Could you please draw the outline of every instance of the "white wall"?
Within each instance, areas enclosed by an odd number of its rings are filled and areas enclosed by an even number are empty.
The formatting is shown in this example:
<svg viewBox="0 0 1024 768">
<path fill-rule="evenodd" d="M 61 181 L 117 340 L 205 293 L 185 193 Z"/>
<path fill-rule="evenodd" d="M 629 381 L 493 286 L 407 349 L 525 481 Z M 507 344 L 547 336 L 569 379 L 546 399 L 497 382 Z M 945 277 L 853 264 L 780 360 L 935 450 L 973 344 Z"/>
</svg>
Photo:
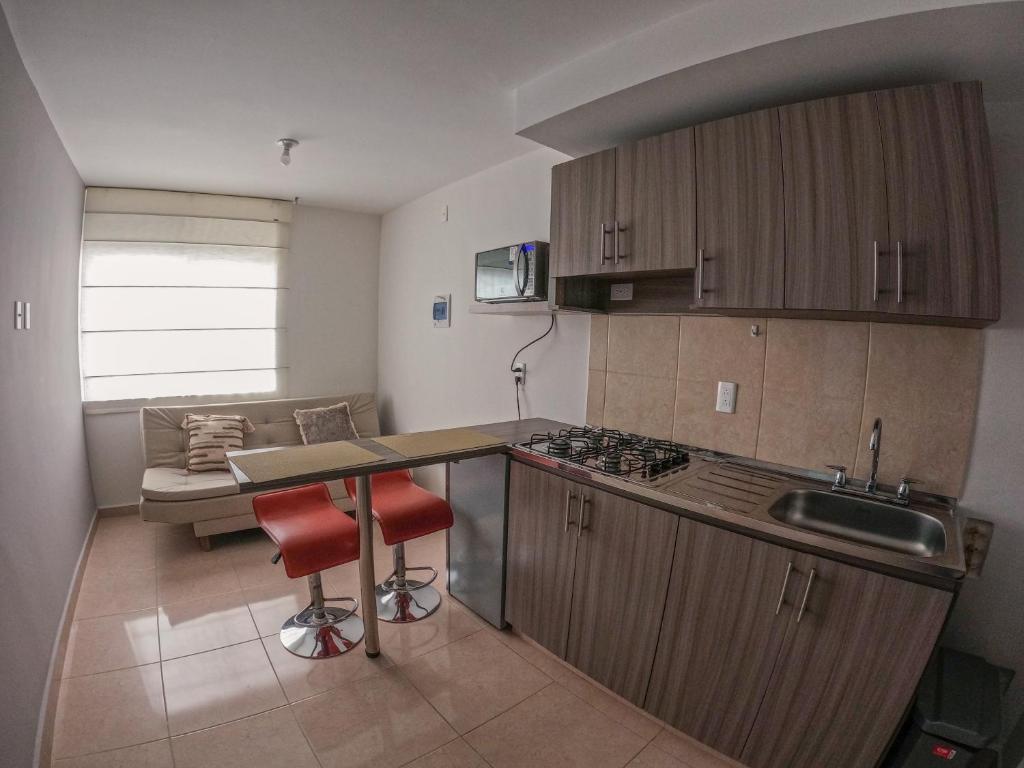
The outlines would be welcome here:
<svg viewBox="0 0 1024 768">
<path fill-rule="evenodd" d="M 546 316 L 481 316 L 467 312 L 473 298 L 474 255 L 479 251 L 532 239 L 549 241 L 550 167 L 566 157 L 543 148 L 432 192 L 385 215 L 381 234 L 378 392 L 385 431 L 405 431 L 516 419 L 515 389 L 508 365 L 517 349 L 546 330 L 551 320 Z M 520 359 L 527 363 L 527 377 L 522 404 L 524 417 L 542 416 L 580 424 L 584 421 L 589 327 L 589 316 L 559 315 L 552 335 L 527 350 Z M 433 328 L 430 313 L 434 294 L 452 294 L 451 328 Z M 437 488 L 441 470 L 435 469 L 423 479 Z M 450 219 L 443 223 L 440 213 L 447 204 Z"/>
<path fill-rule="evenodd" d="M 0 10 L 0 309 L 0 419 L 5 441 L 0 462 L 0 712 L 0 763 L 6 766 L 31 766 L 33 762 L 41 706 L 46 692 L 52 651 L 73 574 L 95 511 L 89 480 L 80 407 L 77 329 L 77 280 L 82 218 L 83 186 L 22 64 L 3 14 Z M 32 328 L 26 332 L 13 330 L 13 303 L 17 298 L 32 301 Z"/>
<path fill-rule="evenodd" d="M 287 354 L 289 367 L 284 395 L 296 397 L 375 390 L 377 374 L 377 344 L 378 258 L 381 219 L 378 215 L 360 214 L 299 204 L 294 211 L 287 268 L 289 290 L 286 299 Z M 100 507 L 137 504 L 143 468 L 138 409 L 128 412 L 93 414 L 86 416 L 86 432 L 97 503 Z M 210 402 L 226 399 L 218 396 Z"/>
<path fill-rule="evenodd" d="M 986 105 L 993 148 L 998 196 L 1002 262 L 1002 320 L 985 330 L 985 354 L 973 450 L 961 506 L 967 513 L 995 522 L 994 541 L 981 579 L 965 583 L 947 632 L 949 645 L 983 655 L 993 662 L 1014 668 L 1017 673 L 1009 700 L 1008 720 L 1013 721 L 1024 711 L 1024 513 L 1024 487 L 1020 484 L 1024 465 L 1024 266 L 1024 102 Z"/>
</svg>

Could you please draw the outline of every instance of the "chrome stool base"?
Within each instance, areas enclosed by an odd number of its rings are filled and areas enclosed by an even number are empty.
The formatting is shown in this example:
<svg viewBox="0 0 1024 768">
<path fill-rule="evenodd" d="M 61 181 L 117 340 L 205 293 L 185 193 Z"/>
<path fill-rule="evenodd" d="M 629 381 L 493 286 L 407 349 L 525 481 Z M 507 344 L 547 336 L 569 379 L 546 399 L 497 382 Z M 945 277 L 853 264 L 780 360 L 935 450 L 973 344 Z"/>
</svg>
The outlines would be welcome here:
<svg viewBox="0 0 1024 768">
<path fill-rule="evenodd" d="M 311 601 L 307 607 L 287 620 L 282 627 L 279 637 L 286 650 L 297 656 L 312 659 L 320 659 L 338 656 L 350 650 L 360 643 L 364 636 L 364 624 L 356 614 L 359 601 L 352 597 L 324 598 L 321 573 L 312 573 L 307 578 L 310 590 Z M 353 607 L 346 609 L 327 605 L 327 600 L 349 602 Z"/>
<path fill-rule="evenodd" d="M 375 598 L 379 620 L 391 623 L 409 623 L 421 620 L 438 610 L 441 603 L 440 593 L 430 585 L 438 576 L 436 569 L 429 567 L 407 567 L 405 560 L 405 546 L 403 541 L 393 545 L 394 570 L 391 575 L 375 587 Z M 407 578 L 408 572 L 425 571 L 431 574 L 425 581 Z"/>
<path fill-rule="evenodd" d="M 429 584 L 408 579 L 406 589 L 396 589 L 385 584 L 375 586 L 376 602 L 379 620 L 391 623 L 409 623 L 421 620 L 439 609 L 441 602 L 441 594 Z"/>
<path fill-rule="evenodd" d="M 329 616 L 335 614 L 346 617 L 334 620 L 326 624 L 309 624 L 296 621 L 301 615 L 290 618 L 282 627 L 279 637 L 286 650 L 297 656 L 310 659 L 321 659 L 339 656 L 355 647 L 362 641 L 364 634 L 364 626 L 361 618 L 348 611 L 326 608 L 325 611 Z M 311 608 L 302 613 L 311 612 Z"/>
</svg>

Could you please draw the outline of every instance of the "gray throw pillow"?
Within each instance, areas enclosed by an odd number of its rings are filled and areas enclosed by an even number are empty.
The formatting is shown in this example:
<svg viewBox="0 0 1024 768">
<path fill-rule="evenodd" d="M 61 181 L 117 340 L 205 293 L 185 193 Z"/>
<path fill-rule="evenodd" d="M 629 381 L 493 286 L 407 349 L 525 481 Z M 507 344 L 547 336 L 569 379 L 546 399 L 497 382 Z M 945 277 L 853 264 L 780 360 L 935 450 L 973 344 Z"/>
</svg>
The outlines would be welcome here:
<svg viewBox="0 0 1024 768">
<path fill-rule="evenodd" d="M 306 445 L 329 442 L 358 439 L 359 435 L 355 429 L 348 402 L 343 402 L 329 407 L 300 410 L 295 410 L 293 414 L 300 431 L 303 441 Z"/>
</svg>

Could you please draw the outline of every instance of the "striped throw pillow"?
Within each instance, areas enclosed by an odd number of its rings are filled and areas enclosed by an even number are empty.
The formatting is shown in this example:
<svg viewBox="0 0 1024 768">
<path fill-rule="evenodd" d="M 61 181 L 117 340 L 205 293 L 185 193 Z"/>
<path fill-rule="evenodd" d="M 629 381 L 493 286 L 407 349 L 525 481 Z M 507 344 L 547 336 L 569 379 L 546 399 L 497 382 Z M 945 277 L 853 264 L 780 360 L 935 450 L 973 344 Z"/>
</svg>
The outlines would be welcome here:
<svg viewBox="0 0 1024 768">
<path fill-rule="evenodd" d="M 225 453 L 228 451 L 241 450 L 243 446 L 243 434 L 254 432 L 254 427 L 248 419 L 242 416 L 220 415 L 203 415 L 187 414 L 180 427 L 188 434 L 188 447 L 186 467 L 189 472 L 224 471 L 229 469 Z"/>
</svg>

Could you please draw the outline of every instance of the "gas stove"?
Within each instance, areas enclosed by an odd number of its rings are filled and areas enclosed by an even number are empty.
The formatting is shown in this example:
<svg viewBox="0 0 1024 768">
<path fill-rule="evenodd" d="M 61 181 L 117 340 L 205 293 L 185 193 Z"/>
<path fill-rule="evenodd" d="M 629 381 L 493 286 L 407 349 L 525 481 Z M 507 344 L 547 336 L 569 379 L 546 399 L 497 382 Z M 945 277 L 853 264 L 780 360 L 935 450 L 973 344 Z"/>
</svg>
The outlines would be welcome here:
<svg viewBox="0 0 1024 768">
<path fill-rule="evenodd" d="M 689 462 L 689 453 L 686 446 L 680 444 L 611 429 L 588 427 L 572 427 L 553 432 L 533 434 L 528 441 L 518 444 L 517 448 L 571 465 L 576 465 L 601 473 L 641 481 L 648 481 L 663 477 L 686 467 Z"/>
</svg>

